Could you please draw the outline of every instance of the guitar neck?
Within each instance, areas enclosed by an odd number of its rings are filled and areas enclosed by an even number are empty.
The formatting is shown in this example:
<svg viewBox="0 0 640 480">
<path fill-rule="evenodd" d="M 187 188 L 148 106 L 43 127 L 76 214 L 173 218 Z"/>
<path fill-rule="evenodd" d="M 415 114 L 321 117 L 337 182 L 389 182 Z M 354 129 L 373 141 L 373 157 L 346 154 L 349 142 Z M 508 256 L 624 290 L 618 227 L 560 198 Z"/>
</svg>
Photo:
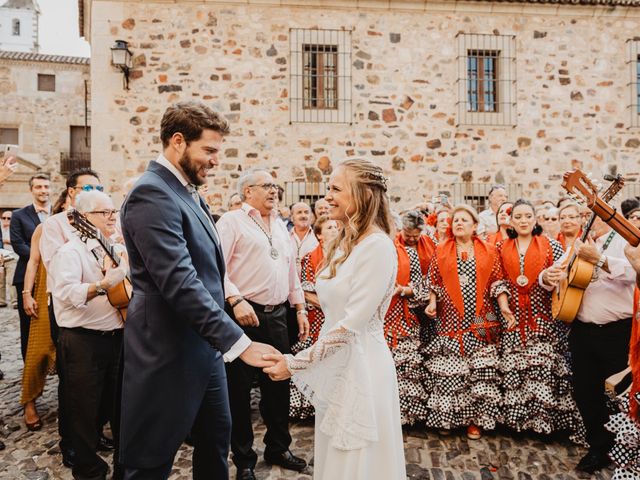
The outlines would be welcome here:
<svg viewBox="0 0 640 480">
<path fill-rule="evenodd" d="M 96 239 L 100 244 L 105 251 L 108 257 L 119 267 L 121 261 L 120 256 L 116 254 L 115 249 L 113 245 L 100 231 L 96 231 Z"/>
<path fill-rule="evenodd" d="M 640 244 L 640 230 L 632 224 L 619 212 L 601 199 L 597 199 L 595 204 L 592 208 L 594 214 L 598 216 L 614 230 L 619 234 L 631 245 L 635 247 Z"/>
</svg>

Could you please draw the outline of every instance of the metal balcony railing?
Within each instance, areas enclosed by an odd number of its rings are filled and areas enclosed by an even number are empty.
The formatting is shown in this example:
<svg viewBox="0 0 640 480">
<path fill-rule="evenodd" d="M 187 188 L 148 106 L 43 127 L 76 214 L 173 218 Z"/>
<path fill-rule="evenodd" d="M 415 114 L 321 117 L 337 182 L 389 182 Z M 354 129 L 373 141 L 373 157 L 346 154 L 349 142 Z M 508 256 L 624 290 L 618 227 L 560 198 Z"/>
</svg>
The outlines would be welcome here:
<svg viewBox="0 0 640 480">
<path fill-rule="evenodd" d="M 90 153 L 86 152 L 61 152 L 60 157 L 60 172 L 62 175 L 66 175 L 75 170 L 79 168 L 91 168 L 91 157 Z"/>
</svg>

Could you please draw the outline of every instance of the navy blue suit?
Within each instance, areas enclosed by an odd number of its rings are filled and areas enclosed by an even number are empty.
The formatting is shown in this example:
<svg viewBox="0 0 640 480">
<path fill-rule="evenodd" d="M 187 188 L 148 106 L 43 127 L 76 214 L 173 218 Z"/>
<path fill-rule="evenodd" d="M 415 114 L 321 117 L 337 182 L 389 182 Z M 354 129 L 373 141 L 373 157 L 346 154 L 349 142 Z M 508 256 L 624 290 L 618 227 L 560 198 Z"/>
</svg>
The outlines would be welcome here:
<svg viewBox="0 0 640 480">
<path fill-rule="evenodd" d="M 36 212 L 33 203 L 20 209 L 13 211 L 10 223 L 10 237 L 12 246 L 15 252 L 19 256 L 13 280 L 13 284 L 17 290 L 18 309 L 20 320 L 21 344 L 21 351 L 23 360 L 25 359 L 30 327 L 30 318 L 24 310 L 22 292 L 24 288 L 24 279 L 26 268 L 30 255 L 31 239 L 34 231 L 41 222 Z"/>
<path fill-rule="evenodd" d="M 230 437 L 230 417 L 225 371 L 221 352 L 227 352 L 242 336 L 243 332 L 224 311 L 223 283 L 225 268 L 222 252 L 206 217 L 186 189 L 170 171 L 156 162 L 152 162 L 129 194 L 122 208 L 121 223 L 128 254 L 134 293 L 128 311 L 124 335 L 124 367 L 122 393 L 120 459 L 127 472 L 162 468 L 162 475 L 125 474 L 125 478 L 165 478 L 178 448 L 191 430 L 194 440 L 194 478 L 228 478 L 227 459 Z"/>
</svg>

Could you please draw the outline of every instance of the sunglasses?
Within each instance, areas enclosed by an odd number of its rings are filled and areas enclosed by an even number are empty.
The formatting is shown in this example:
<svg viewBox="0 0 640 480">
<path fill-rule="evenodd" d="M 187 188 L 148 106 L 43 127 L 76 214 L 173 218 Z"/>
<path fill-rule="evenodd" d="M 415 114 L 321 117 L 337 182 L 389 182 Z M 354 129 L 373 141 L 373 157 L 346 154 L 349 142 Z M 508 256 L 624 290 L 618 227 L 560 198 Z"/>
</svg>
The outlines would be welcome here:
<svg viewBox="0 0 640 480">
<path fill-rule="evenodd" d="M 101 185 L 91 185 L 85 184 L 87 185 L 77 186 L 72 188 L 83 190 L 81 191 L 87 192 L 95 190 L 102 192 L 104 191 L 104 187 Z"/>
</svg>

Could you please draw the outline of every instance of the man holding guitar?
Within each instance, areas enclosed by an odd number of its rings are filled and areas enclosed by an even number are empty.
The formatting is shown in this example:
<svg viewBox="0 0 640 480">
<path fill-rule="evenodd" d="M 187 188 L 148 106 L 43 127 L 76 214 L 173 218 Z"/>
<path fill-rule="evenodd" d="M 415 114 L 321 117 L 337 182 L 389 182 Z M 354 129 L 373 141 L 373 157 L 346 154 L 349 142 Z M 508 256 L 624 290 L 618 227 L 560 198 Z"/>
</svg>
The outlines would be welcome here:
<svg viewBox="0 0 640 480">
<path fill-rule="evenodd" d="M 106 295 L 107 291 L 124 280 L 128 268 L 123 260 L 118 267 L 114 268 L 103 247 L 93 238 L 77 235 L 64 244 L 50 262 L 49 277 L 53 286 L 52 294 L 57 323 L 60 328 L 58 342 L 59 362 L 65 375 L 64 392 L 71 442 L 76 454 L 73 470 L 74 478 L 105 479 L 109 465 L 95 453 L 100 434 L 96 426 L 100 425 L 105 401 L 109 405 L 104 411 L 108 412 L 114 439 L 118 439 L 118 424 L 115 417 L 119 364 L 123 334 L 123 320 L 118 310 L 111 305 Z M 78 213 L 91 225 L 95 227 L 96 233 L 108 238 L 115 233 L 117 211 L 109 197 L 100 191 L 87 191 L 78 195 L 75 203 Z"/>
<path fill-rule="evenodd" d="M 613 435 L 603 428 L 609 417 L 603 385 L 607 377 L 627 368 L 635 276 L 635 272 L 624 254 L 625 240 L 597 216 L 593 223 L 592 236 L 584 241 L 576 240 L 574 248 L 578 258 L 595 266 L 592 281 L 586 289 L 575 320 L 571 326 L 569 344 L 573 366 L 573 379 L 575 399 L 585 424 L 590 449 L 577 465 L 576 469 L 590 474 L 607 466 L 611 463 L 607 454 L 613 443 Z"/>
</svg>

